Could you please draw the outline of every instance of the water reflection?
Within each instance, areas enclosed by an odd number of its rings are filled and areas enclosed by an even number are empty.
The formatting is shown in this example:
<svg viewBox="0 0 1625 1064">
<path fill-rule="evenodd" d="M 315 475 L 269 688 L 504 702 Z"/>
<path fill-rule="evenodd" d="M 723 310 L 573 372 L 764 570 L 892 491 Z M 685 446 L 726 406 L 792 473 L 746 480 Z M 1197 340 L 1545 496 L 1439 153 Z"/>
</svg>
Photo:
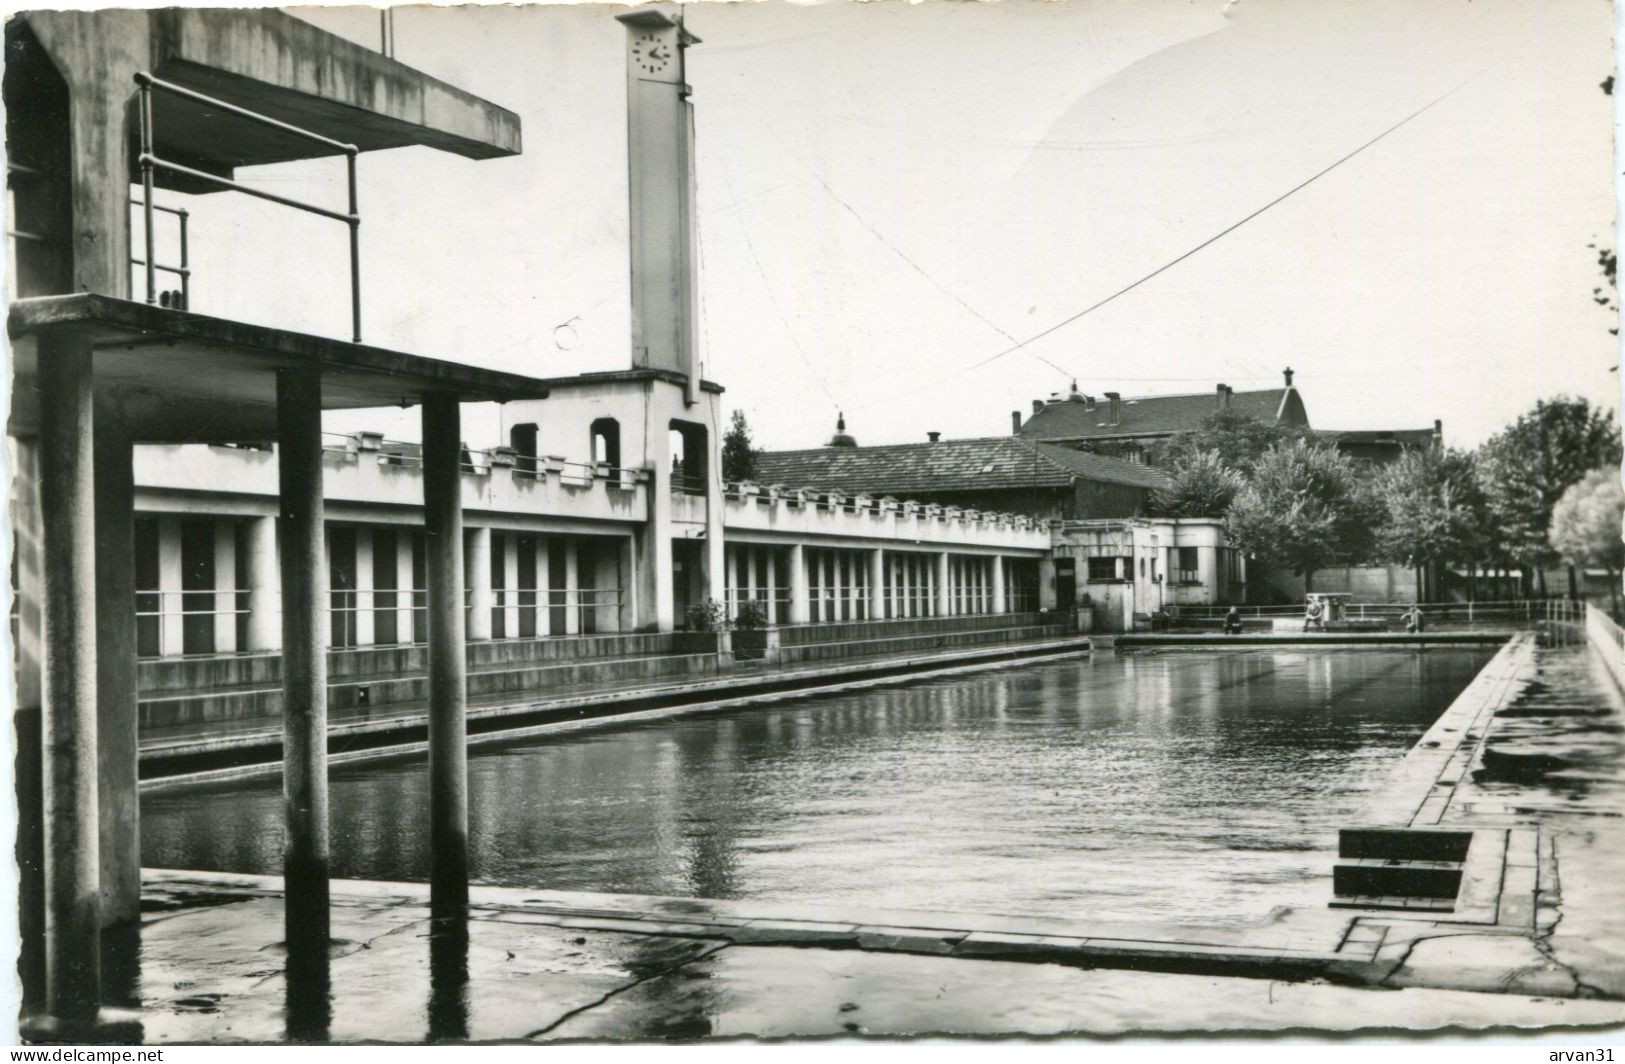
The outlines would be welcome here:
<svg viewBox="0 0 1625 1064">
<path fill-rule="evenodd" d="M 1251 920 L 1302 896 L 1303 880 L 1327 875 L 1326 851 L 1393 764 L 1487 659 L 1485 650 L 1187 653 L 1054 663 L 573 735 L 473 752 L 470 761 L 471 867 L 479 882 L 706 897 L 765 897 L 970 910 Z M 332 780 L 334 874 L 345 877 L 427 879 L 427 777 L 420 763 L 391 763 L 343 769 Z M 281 808 L 275 787 L 245 784 L 228 792 L 153 795 L 143 803 L 144 860 L 150 865 L 269 872 L 278 870 Z"/>
</svg>

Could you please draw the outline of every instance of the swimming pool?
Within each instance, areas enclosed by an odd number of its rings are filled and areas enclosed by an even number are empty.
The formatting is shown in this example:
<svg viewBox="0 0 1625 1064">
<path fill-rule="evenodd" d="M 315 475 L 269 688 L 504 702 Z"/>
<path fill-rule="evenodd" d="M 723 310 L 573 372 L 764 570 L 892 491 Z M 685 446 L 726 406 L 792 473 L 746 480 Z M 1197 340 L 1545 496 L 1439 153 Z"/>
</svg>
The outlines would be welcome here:
<svg viewBox="0 0 1625 1064">
<path fill-rule="evenodd" d="M 1221 923 L 1256 922 L 1276 907 L 1327 896 L 1337 829 L 1356 819 L 1369 793 L 1491 655 L 1492 649 L 1306 651 L 1270 649 L 1074 659 L 562 735 L 470 752 L 470 860 L 479 883 L 721 898 L 766 898 L 916 908 Z M 143 860 L 147 866 L 279 873 L 282 807 L 279 784 L 256 780 L 225 788 L 153 794 L 142 800 Z M 428 856 L 426 765 L 421 760 L 365 764 L 334 770 L 331 789 L 333 873 L 357 878 L 426 880 Z"/>
</svg>

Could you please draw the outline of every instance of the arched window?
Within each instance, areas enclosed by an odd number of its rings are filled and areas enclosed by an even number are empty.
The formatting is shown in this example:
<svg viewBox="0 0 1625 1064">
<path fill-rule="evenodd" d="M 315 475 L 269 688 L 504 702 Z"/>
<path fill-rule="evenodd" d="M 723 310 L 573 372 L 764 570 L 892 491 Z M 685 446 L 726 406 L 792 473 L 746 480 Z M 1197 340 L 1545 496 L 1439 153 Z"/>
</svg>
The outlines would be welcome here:
<svg viewBox="0 0 1625 1064">
<path fill-rule="evenodd" d="M 593 463 L 605 463 L 614 468 L 621 468 L 620 431 L 618 422 L 615 418 L 604 417 L 593 421 L 590 426 Z"/>
</svg>

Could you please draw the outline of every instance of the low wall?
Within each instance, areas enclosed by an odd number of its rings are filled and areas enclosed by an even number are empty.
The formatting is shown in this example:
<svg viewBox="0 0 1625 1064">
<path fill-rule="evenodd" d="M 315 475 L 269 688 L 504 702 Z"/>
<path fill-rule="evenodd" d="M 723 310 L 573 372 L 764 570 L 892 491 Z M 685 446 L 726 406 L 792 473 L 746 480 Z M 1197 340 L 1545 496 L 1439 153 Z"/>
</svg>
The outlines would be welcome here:
<svg viewBox="0 0 1625 1064">
<path fill-rule="evenodd" d="M 1603 664 L 1616 684 L 1625 692 L 1625 631 L 1605 613 L 1594 606 L 1586 605 L 1586 630 L 1589 644 L 1594 654 Z"/>
</svg>

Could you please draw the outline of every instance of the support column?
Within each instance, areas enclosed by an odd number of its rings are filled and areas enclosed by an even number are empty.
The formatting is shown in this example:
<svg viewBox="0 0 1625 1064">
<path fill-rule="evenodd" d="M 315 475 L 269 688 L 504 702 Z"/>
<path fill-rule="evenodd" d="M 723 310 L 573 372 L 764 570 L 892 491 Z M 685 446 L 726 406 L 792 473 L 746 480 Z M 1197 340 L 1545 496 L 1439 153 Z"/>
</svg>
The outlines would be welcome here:
<svg viewBox="0 0 1625 1064">
<path fill-rule="evenodd" d="M 214 648 L 216 653 L 234 653 L 237 649 L 236 521 L 230 518 L 221 518 L 214 522 Z"/>
<path fill-rule="evenodd" d="M 1046 555 L 1038 560 L 1038 608 L 1043 609 L 1055 609 L 1057 605 L 1056 600 L 1056 571 L 1053 555 Z M 1066 607 L 1070 609 L 1072 604 L 1067 602 Z M 1079 564 L 1085 564 L 1081 558 Z"/>
<path fill-rule="evenodd" d="M 503 540 L 503 584 L 505 591 L 503 602 L 505 636 L 510 639 L 518 637 L 520 630 L 520 609 L 518 603 L 519 568 L 518 563 L 518 535 L 511 532 L 501 533 Z"/>
<path fill-rule="evenodd" d="M 281 648 L 281 624 L 278 606 L 277 522 L 273 516 L 251 518 L 245 543 L 248 589 L 247 651 L 275 651 Z"/>
<path fill-rule="evenodd" d="M 777 600 L 778 596 L 777 577 L 777 548 L 770 546 L 764 548 L 765 562 L 764 568 L 767 615 L 767 622 L 771 627 L 780 624 L 780 614 Z"/>
<path fill-rule="evenodd" d="M 139 920 L 141 895 L 137 771 L 138 718 L 134 556 L 134 486 L 132 446 L 111 408 L 100 403 L 95 412 L 95 489 L 97 676 L 97 735 L 100 883 L 100 920 L 103 927 L 131 924 Z"/>
<path fill-rule="evenodd" d="M 845 584 L 843 590 L 845 602 L 844 612 L 848 620 L 858 621 L 858 604 L 860 600 L 858 585 L 859 581 L 859 568 L 857 555 L 850 551 L 842 551 L 839 557 L 841 570 L 844 574 Z"/>
<path fill-rule="evenodd" d="M 745 570 L 745 580 L 742 585 L 746 601 L 755 601 L 758 596 L 758 584 L 756 568 L 756 548 L 748 543 L 739 547 Z"/>
<path fill-rule="evenodd" d="M 173 514 L 163 514 L 158 519 L 158 578 L 160 621 L 160 655 L 164 657 L 179 656 L 184 652 L 184 616 L 183 573 L 180 518 Z"/>
<path fill-rule="evenodd" d="M 580 631 L 580 605 L 577 543 L 573 538 L 566 538 L 564 542 L 565 558 L 565 635 L 578 635 Z"/>
<path fill-rule="evenodd" d="M 792 544 L 789 550 L 789 589 L 788 624 L 808 624 L 810 614 L 809 591 L 804 547 L 801 543 Z"/>
<path fill-rule="evenodd" d="M 354 609 L 353 613 L 355 641 L 357 647 L 376 645 L 376 629 L 374 613 L 374 545 L 371 527 L 361 526 L 354 529 L 355 540 Z"/>
<path fill-rule="evenodd" d="M 22 982 L 22 1013 L 33 1014 L 42 1011 L 46 992 L 44 844 L 41 717 L 44 658 L 43 604 L 43 528 L 39 511 L 39 444 L 37 438 L 9 438 L 13 474 L 10 512 L 16 563 L 17 636 L 16 641 L 16 711 L 13 718 L 17 744 L 14 761 L 16 775 L 18 899 L 20 950 L 17 970 Z"/>
<path fill-rule="evenodd" d="M 617 630 L 623 632 L 635 631 L 640 608 L 639 590 L 636 568 L 635 536 L 628 535 L 617 541 L 618 586 L 620 590 L 620 600 L 617 618 Z M 542 634 L 542 628 L 538 623 L 538 634 Z"/>
<path fill-rule="evenodd" d="M 1006 577 L 1004 559 L 1002 555 L 994 555 L 991 561 L 992 575 L 991 573 L 992 612 L 998 614 L 1006 613 L 1008 609 L 1008 603 L 1006 591 Z"/>
<path fill-rule="evenodd" d="M 885 603 L 885 551 L 877 547 L 869 552 L 869 620 L 883 620 L 886 616 Z"/>
<path fill-rule="evenodd" d="M 43 684 L 43 793 L 46 915 L 46 1008 L 51 1017 L 71 1023 L 94 1022 L 100 1003 L 100 968 L 97 722 L 97 616 L 92 353 L 89 346 L 70 339 L 41 338 L 38 362 L 41 418 L 39 495 L 44 533 L 44 626 L 46 651 Z"/>
<path fill-rule="evenodd" d="M 328 572 L 325 545 L 321 426 L 322 382 L 319 371 L 284 370 L 277 373 L 278 458 L 280 483 L 280 573 L 282 594 L 284 794 L 287 820 L 284 853 L 284 904 L 289 967 L 300 969 L 300 995 L 314 1001 L 324 992 L 329 933 L 329 821 L 327 763 L 327 658 Z"/>
<path fill-rule="evenodd" d="M 540 638 L 554 634 L 551 629 L 553 598 L 551 588 L 550 556 L 547 535 L 539 534 L 536 541 L 536 552 L 537 590 L 539 609 L 537 624 L 537 633 Z"/>
<path fill-rule="evenodd" d="M 471 641 L 491 640 L 492 594 L 490 579 L 490 543 L 491 531 L 488 527 L 470 528 L 467 538 L 467 552 L 466 567 L 468 584 L 467 639 Z"/>
<path fill-rule="evenodd" d="M 946 551 L 936 554 L 936 592 L 935 599 L 937 616 L 948 616 L 952 610 L 950 578 L 950 556 Z"/>
<path fill-rule="evenodd" d="M 415 584 L 413 558 L 413 535 L 411 529 L 404 527 L 398 529 L 396 539 L 396 581 L 397 593 L 396 626 L 399 643 L 406 644 L 424 641 L 424 633 L 417 633 L 414 628 L 414 592 Z"/>
<path fill-rule="evenodd" d="M 424 497 L 427 553 L 426 566 L 429 679 L 429 749 L 432 911 L 443 916 L 465 907 L 468 896 L 466 723 L 466 654 L 461 579 L 464 573 L 460 457 L 460 409 L 456 396 L 438 395 L 426 399 L 422 411 L 422 435 L 424 443 Z M 489 572 L 489 561 L 483 550 L 470 559 L 474 573 Z M 489 529 L 478 529 L 472 542 L 487 545 Z M 473 616 L 482 615 L 477 595 Z M 489 618 L 488 596 L 482 614 Z"/>
</svg>

